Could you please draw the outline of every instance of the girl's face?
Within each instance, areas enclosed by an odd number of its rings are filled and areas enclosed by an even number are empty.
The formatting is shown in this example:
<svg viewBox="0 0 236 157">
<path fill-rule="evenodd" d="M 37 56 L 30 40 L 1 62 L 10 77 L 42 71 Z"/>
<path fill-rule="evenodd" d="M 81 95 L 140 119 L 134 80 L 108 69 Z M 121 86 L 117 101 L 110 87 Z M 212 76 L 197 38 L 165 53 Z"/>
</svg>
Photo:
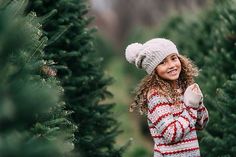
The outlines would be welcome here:
<svg viewBox="0 0 236 157">
<path fill-rule="evenodd" d="M 178 79 L 181 71 L 181 63 L 177 55 L 178 54 L 171 54 L 169 55 L 157 66 L 155 70 L 158 75 L 159 76 L 163 79 L 171 81 L 174 81 Z"/>
</svg>

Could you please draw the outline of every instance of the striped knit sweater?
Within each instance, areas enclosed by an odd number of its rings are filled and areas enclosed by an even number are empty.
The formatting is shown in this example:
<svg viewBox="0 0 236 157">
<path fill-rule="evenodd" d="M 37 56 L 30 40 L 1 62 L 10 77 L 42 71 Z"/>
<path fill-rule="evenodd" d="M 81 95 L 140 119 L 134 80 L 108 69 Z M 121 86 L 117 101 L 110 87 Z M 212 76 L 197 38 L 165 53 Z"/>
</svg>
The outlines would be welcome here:
<svg viewBox="0 0 236 157">
<path fill-rule="evenodd" d="M 148 106 L 149 110 L 147 115 L 149 128 L 151 135 L 154 140 L 154 157 L 199 157 L 200 153 L 196 130 L 200 130 L 204 128 L 204 127 L 208 121 L 208 112 L 203 103 L 202 98 L 199 103 L 199 107 L 197 108 L 190 107 L 190 105 L 184 103 L 184 97 L 185 96 L 181 95 L 179 100 L 174 106 L 172 101 L 166 97 L 160 96 L 156 91 L 152 91 L 148 98 Z M 190 93 L 193 98 L 197 96 L 194 92 Z"/>
</svg>

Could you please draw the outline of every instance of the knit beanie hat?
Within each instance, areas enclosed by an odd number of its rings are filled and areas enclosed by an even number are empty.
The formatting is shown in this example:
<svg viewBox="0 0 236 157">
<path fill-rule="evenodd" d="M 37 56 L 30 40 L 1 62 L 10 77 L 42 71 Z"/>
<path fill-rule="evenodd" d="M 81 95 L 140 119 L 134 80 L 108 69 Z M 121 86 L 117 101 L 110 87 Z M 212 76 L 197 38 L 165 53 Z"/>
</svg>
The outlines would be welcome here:
<svg viewBox="0 0 236 157">
<path fill-rule="evenodd" d="M 152 72 L 156 67 L 159 64 L 169 55 L 173 53 L 178 54 L 178 51 L 175 44 L 171 41 L 167 39 L 161 38 L 155 38 L 153 39 L 152 39 L 143 44 L 137 43 L 133 43 L 127 46 L 125 53 L 126 60 L 130 63 L 135 64 L 137 68 L 143 69 L 149 74 L 153 73 Z"/>
</svg>

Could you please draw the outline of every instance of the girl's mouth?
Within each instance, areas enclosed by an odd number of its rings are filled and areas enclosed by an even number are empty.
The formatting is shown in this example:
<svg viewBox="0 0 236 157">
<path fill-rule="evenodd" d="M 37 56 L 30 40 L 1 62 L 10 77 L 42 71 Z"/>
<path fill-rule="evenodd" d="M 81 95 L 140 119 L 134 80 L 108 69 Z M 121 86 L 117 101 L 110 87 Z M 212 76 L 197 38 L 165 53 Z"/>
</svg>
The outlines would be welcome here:
<svg viewBox="0 0 236 157">
<path fill-rule="evenodd" d="M 172 70 L 166 73 L 173 75 L 176 75 L 177 73 L 177 69 L 173 69 L 175 70 Z"/>
</svg>

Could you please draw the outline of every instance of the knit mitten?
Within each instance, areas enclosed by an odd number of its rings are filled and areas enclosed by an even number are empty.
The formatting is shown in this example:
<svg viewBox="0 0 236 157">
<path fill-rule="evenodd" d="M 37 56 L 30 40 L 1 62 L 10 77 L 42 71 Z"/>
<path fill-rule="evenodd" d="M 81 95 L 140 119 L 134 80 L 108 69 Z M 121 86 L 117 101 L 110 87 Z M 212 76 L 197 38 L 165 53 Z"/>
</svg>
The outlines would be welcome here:
<svg viewBox="0 0 236 157">
<path fill-rule="evenodd" d="M 198 85 L 198 84 L 195 83 L 193 84 L 188 87 L 187 88 L 184 94 L 184 102 L 186 106 L 191 107 L 195 109 L 197 109 L 199 106 L 200 102 L 203 97 L 202 93 Z"/>
</svg>

